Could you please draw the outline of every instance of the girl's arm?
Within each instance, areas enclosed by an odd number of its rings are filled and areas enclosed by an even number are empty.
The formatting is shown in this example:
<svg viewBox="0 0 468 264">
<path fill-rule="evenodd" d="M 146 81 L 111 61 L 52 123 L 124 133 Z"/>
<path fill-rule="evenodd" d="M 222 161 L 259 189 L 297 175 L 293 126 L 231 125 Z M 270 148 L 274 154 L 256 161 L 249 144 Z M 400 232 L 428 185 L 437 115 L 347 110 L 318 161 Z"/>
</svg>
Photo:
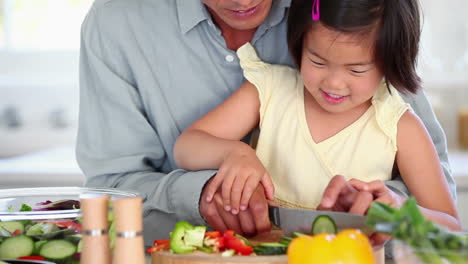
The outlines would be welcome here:
<svg viewBox="0 0 468 264">
<path fill-rule="evenodd" d="M 415 197 L 425 217 L 430 220 L 446 226 L 453 230 L 460 230 L 461 227 L 454 201 L 451 197 L 449 187 L 447 182 L 436 151 L 429 135 L 420 119 L 414 113 L 407 111 L 401 118 L 398 124 L 398 129 L 397 142 L 398 150 L 396 156 L 396 162 L 403 179 L 409 189 L 411 194 Z"/>
<path fill-rule="evenodd" d="M 187 170 L 218 169 L 226 156 L 233 150 L 246 151 L 252 150 L 248 145 L 240 141 L 244 137 L 258 125 L 259 121 L 259 115 L 260 103 L 257 90 L 255 86 L 249 82 L 246 82 L 220 105 L 195 122 L 185 131 L 181 135 L 176 141 L 174 149 L 174 158 L 179 167 Z"/>
</svg>

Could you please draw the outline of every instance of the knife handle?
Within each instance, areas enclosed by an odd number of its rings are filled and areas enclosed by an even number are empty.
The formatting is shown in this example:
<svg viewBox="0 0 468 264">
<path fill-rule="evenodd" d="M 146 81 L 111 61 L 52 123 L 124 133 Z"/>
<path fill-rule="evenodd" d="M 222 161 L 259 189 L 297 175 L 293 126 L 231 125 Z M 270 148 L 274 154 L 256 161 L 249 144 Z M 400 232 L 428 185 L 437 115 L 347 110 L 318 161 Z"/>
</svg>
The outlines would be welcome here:
<svg viewBox="0 0 468 264">
<path fill-rule="evenodd" d="M 279 208 L 275 206 L 269 206 L 268 210 L 269 212 L 269 218 L 272 223 L 277 226 L 280 227 L 281 225 L 280 221 Z"/>
</svg>

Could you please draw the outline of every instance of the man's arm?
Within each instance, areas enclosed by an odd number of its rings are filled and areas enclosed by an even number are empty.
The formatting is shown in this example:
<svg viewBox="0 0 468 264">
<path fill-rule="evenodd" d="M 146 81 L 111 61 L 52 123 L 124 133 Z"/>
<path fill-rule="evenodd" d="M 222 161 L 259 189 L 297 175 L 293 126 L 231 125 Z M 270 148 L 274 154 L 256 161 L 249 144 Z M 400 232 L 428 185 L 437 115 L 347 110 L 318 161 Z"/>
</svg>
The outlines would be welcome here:
<svg viewBox="0 0 468 264">
<path fill-rule="evenodd" d="M 94 10 L 91 10 L 83 25 L 80 59 L 80 113 L 77 146 L 77 160 L 87 178 L 86 186 L 107 187 L 135 190 L 144 197 L 144 212 L 145 240 L 147 245 L 151 245 L 154 239 L 168 237 L 176 221 L 183 219 L 194 224 L 205 224 L 199 213 L 199 200 L 204 184 L 214 175 L 214 171 L 185 172 L 179 169 L 168 174 L 161 173 L 164 161 L 168 157 L 157 131 L 147 120 L 138 88 L 132 85 L 129 77 L 131 69 L 125 72 L 126 62 L 118 60 L 123 56 L 111 43 L 103 41 L 102 32 Z"/>
<path fill-rule="evenodd" d="M 412 107 L 415 112 L 423 122 L 428 132 L 429 133 L 436 148 L 438 156 L 446 178 L 452 197 L 456 202 L 456 187 L 454 179 L 451 172 L 448 157 L 446 137 L 444 132 L 434 113 L 434 112 L 424 92 L 420 91 L 417 95 L 403 96 L 403 97 Z M 387 187 L 399 194 L 407 196 L 410 193 L 399 175 L 396 179 L 386 182 Z"/>
</svg>

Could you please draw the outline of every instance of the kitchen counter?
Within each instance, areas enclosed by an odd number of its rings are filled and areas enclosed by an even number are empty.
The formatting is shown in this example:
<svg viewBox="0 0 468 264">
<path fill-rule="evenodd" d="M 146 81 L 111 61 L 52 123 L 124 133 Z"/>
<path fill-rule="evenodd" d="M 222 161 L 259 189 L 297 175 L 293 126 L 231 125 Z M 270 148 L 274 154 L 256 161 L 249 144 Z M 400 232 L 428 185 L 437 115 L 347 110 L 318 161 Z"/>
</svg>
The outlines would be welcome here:
<svg viewBox="0 0 468 264">
<path fill-rule="evenodd" d="M 84 182 L 84 177 L 76 161 L 74 150 L 74 146 L 68 145 L 32 153 L 26 155 L 3 159 L 0 159 L 0 188 L 13 188 L 30 187 L 53 186 L 82 186 Z"/>
</svg>

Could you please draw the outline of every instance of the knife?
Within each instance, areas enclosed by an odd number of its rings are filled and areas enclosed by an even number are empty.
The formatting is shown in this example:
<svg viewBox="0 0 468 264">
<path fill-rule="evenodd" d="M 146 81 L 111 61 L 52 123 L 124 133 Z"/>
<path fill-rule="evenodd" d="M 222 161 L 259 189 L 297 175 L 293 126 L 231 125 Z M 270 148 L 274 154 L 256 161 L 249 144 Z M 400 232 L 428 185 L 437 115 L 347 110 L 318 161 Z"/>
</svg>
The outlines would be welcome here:
<svg viewBox="0 0 468 264">
<path fill-rule="evenodd" d="M 289 236 L 294 232 L 298 232 L 307 234 L 311 233 L 312 224 L 316 217 L 322 215 L 326 215 L 330 217 L 334 220 L 338 230 L 350 228 L 360 229 L 366 234 L 372 233 L 372 229 L 366 225 L 366 217 L 361 215 L 341 212 L 325 211 L 302 209 L 297 209 L 281 207 L 269 206 L 269 216 L 272 223 L 282 229 L 287 236 Z"/>
</svg>

